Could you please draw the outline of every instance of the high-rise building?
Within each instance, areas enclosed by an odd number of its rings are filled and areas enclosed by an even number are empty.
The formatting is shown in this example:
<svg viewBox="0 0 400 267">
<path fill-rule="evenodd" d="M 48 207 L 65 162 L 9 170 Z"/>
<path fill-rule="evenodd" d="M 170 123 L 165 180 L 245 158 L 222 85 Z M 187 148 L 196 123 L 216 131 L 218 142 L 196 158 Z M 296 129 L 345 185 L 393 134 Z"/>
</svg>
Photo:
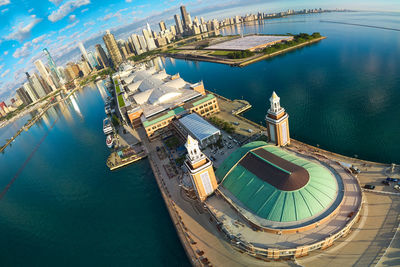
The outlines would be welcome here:
<svg viewBox="0 0 400 267">
<path fill-rule="evenodd" d="M 45 66 L 41 60 L 39 59 L 34 62 L 35 65 L 40 74 L 45 81 L 50 87 L 52 91 L 56 90 L 56 86 L 53 81 L 50 74 Z"/>
<path fill-rule="evenodd" d="M 159 23 L 160 31 L 162 32 L 166 30 L 166 26 L 164 21 L 160 21 Z"/>
<path fill-rule="evenodd" d="M 268 110 L 266 118 L 267 130 L 270 141 L 274 143 L 279 146 L 284 146 L 290 143 L 289 126 L 288 121 L 288 115 L 285 111 L 285 109 L 280 106 L 280 99 L 274 91 L 270 99 L 270 107 Z"/>
<path fill-rule="evenodd" d="M 193 138 L 189 135 L 186 142 L 185 146 L 188 152 L 187 157 L 186 155 L 185 165 L 192 182 L 196 194 L 199 200 L 202 202 L 210 195 L 215 191 L 218 186 L 213 167 L 212 161 L 206 156 L 202 153 L 199 147 L 198 141 Z"/>
<path fill-rule="evenodd" d="M 29 96 L 32 100 L 34 102 L 36 102 L 39 98 L 39 97 L 35 91 L 32 87 L 29 82 L 25 82 L 23 86 L 25 90 Z"/>
<path fill-rule="evenodd" d="M 170 30 L 171 34 L 174 36 L 177 34 L 176 27 L 175 25 L 171 25 Z"/>
<path fill-rule="evenodd" d="M 114 67 L 118 67 L 122 62 L 123 61 L 121 53 L 119 49 L 116 41 L 113 34 L 112 35 L 108 29 L 103 37 L 103 40 L 105 44 L 112 61 L 114 65 Z"/>
<path fill-rule="evenodd" d="M 141 48 L 141 49 L 143 52 L 147 52 L 148 50 L 147 44 L 145 38 L 141 35 L 139 35 L 138 38 Z"/>
<path fill-rule="evenodd" d="M 178 14 L 177 14 L 175 15 L 174 16 L 175 22 L 176 24 L 176 28 L 178 29 L 176 29 L 179 34 L 183 34 L 184 31 L 183 28 L 182 22 Z"/>
<path fill-rule="evenodd" d="M 82 42 L 79 42 L 78 46 L 81 52 L 84 59 L 89 63 L 92 68 L 94 68 L 91 63 L 87 52 Z"/>
<path fill-rule="evenodd" d="M 153 38 L 150 34 L 152 33 L 147 30 L 149 29 L 143 29 L 142 31 L 149 51 L 156 49 L 156 46 Z M 150 30 L 151 32 L 151 29 Z"/>
<path fill-rule="evenodd" d="M 82 72 L 83 76 L 87 76 L 89 73 L 90 75 L 91 69 L 88 62 L 85 60 L 84 60 L 79 63 L 79 68 Z"/>
<path fill-rule="evenodd" d="M 44 48 L 43 51 L 47 57 L 48 61 L 48 65 L 49 65 L 51 72 L 53 72 L 58 80 L 62 83 L 60 84 L 64 84 L 65 82 L 63 78 L 59 72 L 57 66 L 52 57 L 50 53 L 47 49 L 48 48 Z"/>
<path fill-rule="evenodd" d="M 95 47 L 97 55 L 97 57 L 99 60 L 101 64 L 104 68 L 110 66 L 108 58 L 105 52 L 100 44 L 96 44 Z"/>
<path fill-rule="evenodd" d="M 29 95 L 23 87 L 21 87 L 17 89 L 16 92 L 19 98 L 20 98 L 24 105 L 28 105 L 33 102 L 33 101 Z"/>
<path fill-rule="evenodd" d="M 143 53 L 143 52 L 140 45 L 138 37 L 136 34 L 132 34 L 130 38 L 131 45 L 133 45 L 134 51 L 137 55 L 139 55 Z"/>
<path fill-rule="evenodd" d="M 186 8 L 185 6 L 180 6 L 181 13 L 183 24 L 184 30 L 188 29 L 190 26 L 189 14 L 187 13 Z"/>
<path fill-rule="evenodd" d="M 44 89 L 42 86 L 36 73 L 34 73 L 31 77 L 27 71 L 26 73 L 27 79 L 29 83 L 30 86 L 36 94 L 37 98 L 39 99 L 45 96 L 46 96 L 46 94 Z"/>
<path fill-rule="evenodd" d="M 90 61 L 88 61 L 92 69 L 96 68 L 99 65 L 96 59 L 93 54 L 93 52 L 89 51 L 91 52 L 87 53 L 88 59 Z"/>
</svg>

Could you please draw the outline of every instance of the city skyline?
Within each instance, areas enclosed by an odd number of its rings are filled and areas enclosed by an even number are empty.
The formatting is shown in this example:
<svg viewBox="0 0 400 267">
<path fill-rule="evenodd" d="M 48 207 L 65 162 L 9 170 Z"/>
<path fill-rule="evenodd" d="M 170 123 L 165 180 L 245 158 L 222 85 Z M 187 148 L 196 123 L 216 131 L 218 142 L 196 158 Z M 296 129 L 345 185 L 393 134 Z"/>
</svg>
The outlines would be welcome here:
<svg viewBox="0 0 400 267">
<path fill-rule="evenodd" d="M 63 65 L 73 57 L 76 61 L 80 56 L 78 43 L 82 42 L 88 51 L 95 51 L 94 45 L 100 43 L 105 44 L 100 41 L 105 32 L 103 28 L 109 28 L 117 39 L 126 38 L 132 33 L 140 33 L 147 21 L 154 28 L 158 28 L 158 23 L 164 19 L 167 26 L 174 24 L 173 14 L 178 13 L 180 4 L 187 5 L 192 16 L 203 15 L 208 20 L 207 13 L 213 12 L 213 17 L 216 12 L 229 9 L 233 13 L 243 15 L 247 12 L 260 10 L 264 12 L 271 12 L 293 8 L 314 8 L 318 7 L 327 8 L 353 8 L 344 1 L 339 1 L 333 4 L 323 3 L 311 0 L 298 2 L 288 1 L 281 3 L 274 1 L 257 1 L 250 6 L 244 1 L 220 1 L 217 5 L 210 1 L 193 2 L 189 1 L 170 1 L 164 4 L 150 4 L 145 1 L 124 1 L 109 5 L 98 4 L 99 8 L 94 7 L 94 2 L 89 0 L 67 1 L 51 0 L 45 4 L 25 3 L 19 6 L 17 1 L 4 0 L 0 2 L 0 15 L 5 22 L 2 29 L 4 33 L 0 38 L 0 99 L 6 99 L 12 97 L 19 86 L 25 82 L 25 72 L 30 72 L 35 69 L 34 62 L 40 59 L 45 62 L 46 58 L 42 52 L 43 48 L 48 48 L 58 65 Z M 378 4 L 374 1 L 364 1 L 362 7 L 366 9 L 373 9 L 394 10 L 395 1 L 387 0 Z M 352 3 L 359 6 L 360 3 Z"/>
</svg>

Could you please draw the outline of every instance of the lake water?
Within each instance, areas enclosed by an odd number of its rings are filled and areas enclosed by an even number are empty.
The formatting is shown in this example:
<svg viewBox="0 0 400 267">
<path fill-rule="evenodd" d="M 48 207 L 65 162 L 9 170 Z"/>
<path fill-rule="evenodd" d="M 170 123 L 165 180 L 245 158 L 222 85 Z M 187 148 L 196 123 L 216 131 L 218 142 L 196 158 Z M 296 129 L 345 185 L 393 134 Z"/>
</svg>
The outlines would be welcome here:
<svg viewBox="0 0 400 267">
<path fill-rule="evenodd" d="M 99 90 L 93 85 L 75 93 L 71 100 L 50 109 L 43 118 L 27 132 L 23 132 L 0 157 L 0 188 L 2 192 L 0 200 L 0 266 L 184 266 L 189 265 L 165 206 L 147 159 L 114 172 L 109 171 L 105 164 L 109 151 L 106 147 L 102 126 L 104 115 L 104 102 Z M 399 163 L 400 107 L 400 32 L 395 31 L 319 22 L 323 19 L 396 28 L 400 28 L 399 15 L 388 13 L 333 13 L 328 14 L 301 16 L 267 21 L 263 24 L 240 27 L 243 32 L 278 33 L 319 32 L 329 38 L 316 44 L 242 68 L 237 68 L 211 63 L 166 59 L 165 66 L 168 73 L 179 73 L 185 79 L 191 82 L 204 81 L 206 88 L 226 97 L 249 100 L 254 107 L 244 115 L 257 122 L 263 122 L 269 104 L 268 99 L 274 89 L 280 95 L 282 106 L 289 112 L 291 136 L 299 140 L 350 156 L 356 154 L 361 158 L 378 161 Z M 0 130 L 0 138 L 9 138 L 29 116 Z M 238 31 L 233 28 L 224 33 L 233 33 Z"/>
</svg>

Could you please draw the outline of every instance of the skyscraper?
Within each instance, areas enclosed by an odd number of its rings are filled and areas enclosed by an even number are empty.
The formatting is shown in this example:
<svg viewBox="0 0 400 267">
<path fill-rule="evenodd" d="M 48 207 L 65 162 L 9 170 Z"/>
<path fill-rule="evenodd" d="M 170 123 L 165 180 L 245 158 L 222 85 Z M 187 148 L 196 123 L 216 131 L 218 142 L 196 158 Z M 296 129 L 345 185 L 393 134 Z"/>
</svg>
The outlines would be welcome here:
<svg viewBox="0 0 400 267">
<path fill-rule="evenodd" d="M 17 89 L 16 92 L 19 98 L 20 98 L 24 105 L 28 105 L 33 102 L 33 101 L 29 95 L 25 90 L 23 87 L 21 87 Z"/>
<path fill-rule="evenodd" d="M 27 79 L 31 88 L 32 88 L 35 93 L 35 96 L 39 99 L 45 96 L 46 96 L 45 90 L 44 89 L 41 84 L 39 79 L 36 73 L 34 73 L 31 77 L 27 71 L 26 73 Z"/>
<path fill-rule="evenodd" d="M 97 55 L 101 63 L 104 68 L 110 66 L 108 58 L 105 52 L 100 44 L 96 44 L 95 47 Z"/>
<path fill-rule="evenodd" d="M 147 44 L 148 49 L 149 51 L 152 50 L 156 49 L 156 47 L 153 37 L 151 36 L 151 32 L 149 32 L 148 29 L 144 29 L 142 30 L 143 34 L 143 35 Z M 151 29 L 149 30 L 151 31 Z"/>
<path fill-rule="evenodd" d="M 31 86 L 29 82 L 25 82 L 23 86 L 25 90 L 29 96 L 32 100 L 34 102 L 36 102 L 39 98 L 39 97 L 32 87 Z"/>
<path fill-rule="evenodd" d="M 166 26 L 164 21 L 160 21 L 159 23 L 160 31 L 162 32 L 166 30 Z"/>
<path fill-rule="evenodd" d="M 143 53 L 139 40 L 138 35 L 136 34 L 132 34 L 131 37 L 131 43 L 133 44 L 134 48 L 136 54 L 139 55 Z"/>
<path fill-rule="evenodd" d="M 50 69 L 56 76 L 59 81 L 60 79 L 61 84 L 64 84 L 65 82 L 63 78 L 59 72 L 57 68 L 57 66 L 53 59 L 52 59 L 51 55 L 47 49 L 48 48 L 44 48 L 43 51 L 47 57 L 48 61 L 48 66 L 49 64 Z"/>
<path fill-rule="evenodd" d="M 106 30 L 106 34 L 103 36 L 103 40 L 105 44 L 112 61 L 115 67 L 117 67 L 123 62 L 121 53 L 119 49 L 116 41 L 113 34 L 111 34 L 109 30 Z"/>
<path fill-rule="evenodd" d="M 183 28 L 181 20 L 178 14 L 174 15 L 174 17 L 176 25 L 176 29 L 179 34 L 183 34 Z"/>
<path fill-rule="evenodd" d="M 53 81 L 50 75 L 50 74 L 46 68 L 41 60 L 39 59 L 34 62 L 35 65 L 40 74 L 45 81 L 50 87 L 53 91 L 56 90 L 56 86 Z"/>
<path fill-rule="evenodd" d="M 84 59 L 89 63 L 92 68 L 94 68 L 91 63 L 89 57 L 85 48 L 82 42 L 79 42 L 78 46 L 81 52 Z"/>
<path fill-rule="evenodd" d="M 186 12 L 186 8 L 185 6 L 181 6 L 180 8 L 181 12 L 181 14 L 183 22 L 183 26 L 185 30 L 190 27 L 190 22 L 188 13 Z"/>
<path fill-rule="evenodd" d="M 97 67 L 98 65 L 98 63 L 95 57 L 94 58 L 93 52 L 90 51 L 87 55 L 88 57 L 89 63 L 92 68 L 93 69 Z"/>
</svg>

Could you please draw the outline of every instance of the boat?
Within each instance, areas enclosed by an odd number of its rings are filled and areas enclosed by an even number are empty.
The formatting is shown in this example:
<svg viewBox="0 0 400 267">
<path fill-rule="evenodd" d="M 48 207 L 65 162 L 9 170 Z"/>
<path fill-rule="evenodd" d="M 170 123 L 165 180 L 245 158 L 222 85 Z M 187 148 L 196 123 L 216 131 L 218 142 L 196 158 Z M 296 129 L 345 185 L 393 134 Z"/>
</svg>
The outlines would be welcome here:
<svg viewBox="0 0 400 267">
<path fill-rule="evenodd" d="M 112 148 L 114 144 L 114 139 L 112 135 L 110 134 L 111 135 L 107 135 L 106 142 L 106 144 L 108 148 Z"/>
<path fill-rule="evenodd" d="M 108 135 L 112 133 L 113 131 L 112 125 L 111 124 L 109 118 L 105 118 L 103 121 L 103 130 L 104 134 Z"/>
</svg>

